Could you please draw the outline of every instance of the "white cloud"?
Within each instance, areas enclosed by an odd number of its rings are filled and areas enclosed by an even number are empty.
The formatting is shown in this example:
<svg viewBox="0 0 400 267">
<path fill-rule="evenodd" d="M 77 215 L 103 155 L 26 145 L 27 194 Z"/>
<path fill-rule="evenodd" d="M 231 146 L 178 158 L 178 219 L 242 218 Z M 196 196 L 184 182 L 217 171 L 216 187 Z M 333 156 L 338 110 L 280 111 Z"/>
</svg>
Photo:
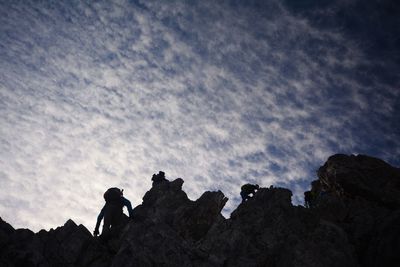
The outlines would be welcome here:
<svg viewBox="0 0 400 267">
<path fill-rule="evenodd" d="M 153 173 L 164 170 L 169 179 L 184 178 L 184 187 L 190 198 L 195 199 L 206 190 L 222 190 L 231 200 L 227 203 L 226 215 L 238 204 L 240 185 L 248 181 L 267 186 L 273 184 L 286 185 L 293 189 L 296 203 L 300 202 L 303 188 L 298 182 L 312 178 L 314 170 L 332 153 L 371 149 L 357 130 L 359 124 L 372 136 L 383 134 L 378 127 L 368 126 L 368 116 L 386 116 L 395 110 L 395 102 L 400 95 L 378 79 L 371 85 L 361 84 L 354 74 L 359 66 L 371 64 L 351 41 L 347 40 L 338 32 L 324 31 L 289 13 L 278 3 L 271 12 L 280 16 L 265 16 L 251 8 L 236 9 L 226 4 L 203 1 L 192 7 L 180 1 L 166 5 L 161 2 L 143 2 L 144 8 L 119 1 L 115 3 L 80 4 L 76 7 L 61 3 L 52 8 L 42 4 L 36 8 L 23 3 L 6 7 L 10 16 L 3 17 L 0 30 L 7 38 L 1 38 L 0 115 L 0 215 L 16 227 L 28 227 L 36 230 L 62 225 L 69 217 L 93 229 L 97 214 L 103 203 L 102 194 L 110 186 L 120 186 L 134 205 L 140 204 L 142 196 L 151 187 L 150 178 Z M 376 153 L 386 157 L 386 151 L 372 147 Z M 29 20 L 18 19 L 28 16 Z"/>
</svg>

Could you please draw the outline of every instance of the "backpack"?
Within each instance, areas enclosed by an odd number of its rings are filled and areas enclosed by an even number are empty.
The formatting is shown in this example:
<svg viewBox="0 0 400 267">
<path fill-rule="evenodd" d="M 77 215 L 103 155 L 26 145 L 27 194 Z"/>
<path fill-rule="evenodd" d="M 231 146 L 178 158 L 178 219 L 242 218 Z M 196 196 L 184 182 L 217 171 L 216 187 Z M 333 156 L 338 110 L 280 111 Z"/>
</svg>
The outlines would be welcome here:
<svg viewBox="0 0 400 267">
<path fill-rule="evenodd" d="M 257 189 L 259 188 L 255 185 L 251 184 L 245 184 L 241 187 L 241 191 L 242 191 L 249 194 L 254 192 L 256 188 Z"/>
<path fill-rule="evenodd" d="M 122 202 L 121 197 L 122 199 L 122 192 L 119 188 L 113 187 L 114 188 L 109 188 L 104 194 L 104 198 L 107 204 L 108 203 L 120 203 Z"/>
<path fill-rule="evenodd" d="M 156 175 L 157 174 L 153 174 L 152 178 L 153 184 L 157 184 L 168 180 L 165 177 L 165 173 L 161 171 Z"/>
</svg>

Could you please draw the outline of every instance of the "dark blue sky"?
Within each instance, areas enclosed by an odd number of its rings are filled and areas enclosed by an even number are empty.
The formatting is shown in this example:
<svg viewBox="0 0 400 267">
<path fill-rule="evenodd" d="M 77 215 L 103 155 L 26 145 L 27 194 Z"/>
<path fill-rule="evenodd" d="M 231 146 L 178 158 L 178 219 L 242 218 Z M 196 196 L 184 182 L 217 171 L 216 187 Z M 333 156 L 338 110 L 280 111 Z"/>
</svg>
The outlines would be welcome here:
<svg viewBox="0 0 400 267">
<path fill-rule="evenodd" d="M 110 186 L 123 187 L 128 198 L 137 206 L 150 186 L 151 175 L 163 169 L 170 180 L 181 176 L 185 181 L 184 188 L 191 199 L 197 198 L 206 190 L 222 190 L 230 199 L 223 214 L 228 215 L 238 205 L 240 185 L 251 181 L 263 186 L 278 185 L 288 187 L 294 192 L 293 203 L 301 203 L 303 192 L 315 177 L 315 171 L 331 155 L 337 153 L 366 154 L 381 158 L 396 166 L 400 166 L 400 78 L 400 26 L 400 5 L 392 1 L 223 1 L 135 1 L 118 0 L 89 2 L 75 1 L 0 1 L 0 188 L 0 216 L 17 227 L 48 228 L 63 224 L 69 217 L 91 228 L 102 203 L 102 193 Z"/>
</svg>

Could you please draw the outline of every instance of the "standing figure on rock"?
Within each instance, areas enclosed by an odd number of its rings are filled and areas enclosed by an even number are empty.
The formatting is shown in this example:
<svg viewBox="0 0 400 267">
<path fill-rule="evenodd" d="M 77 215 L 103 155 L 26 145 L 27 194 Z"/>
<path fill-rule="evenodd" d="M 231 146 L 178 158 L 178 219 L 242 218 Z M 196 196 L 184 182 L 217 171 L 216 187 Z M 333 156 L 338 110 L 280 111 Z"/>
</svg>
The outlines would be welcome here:
<svg viewBox="0 0 400 267">
<path fill-rule="evenodd" d="M 313 203 L 313 199 L 312 198 L 313 196 L 311 191 L 306 191 L 305 193 L 304 191 L 304 195 L 305 207 L 307 208 L 311 208 Z"/>
<path fill-rule="evenodd" d="M 311 183 L 311 190 L 309 191 L 304 192 L 305 207 L 308 208 L 314 208 L 316 207 L 321 196 L 322 196 L 326 193 L 322 188 L 321 183 L 317 180 L 316 180 Z"/>
<path fill-rule="evenodd" d="M 257 190 L 258 192 L 259 186 L 258 184 L 252 185 L 254 184 L 246 184 L 241 187 L 241 190 L 240 194 L 242 198 L 242 203 L 251 198 L 250 193 L 253 197 L 255 194 Z"/>
<path fill-rule="evenodd" d="M 165 181 L 169 181 L 165 178 L 165 173 L 163 171 L 159 171 L 159 173 L 157 174 L 153 174 L 152 179 L 152 186 L 154 186 Z"/>
<path fill-rule="evenodd" d="M 112 230 L 121 225 L 123 221 L 123 206 L 127 207 L 130 219 L 133 217 L 133 213 L 131 204 L 129 200 L 123 197 L 123 191 L 118 188 L 114 187 L 115 188 L 109 188 L 104 194 L 104 198 L 106 203 L 98 216 L 96 226 L 93 234 L 96 236 L 99 234 L 99 227 L 102 219 L 104 218 L 104 221 L 101 236 L 107 240 Z"/>
</svg>

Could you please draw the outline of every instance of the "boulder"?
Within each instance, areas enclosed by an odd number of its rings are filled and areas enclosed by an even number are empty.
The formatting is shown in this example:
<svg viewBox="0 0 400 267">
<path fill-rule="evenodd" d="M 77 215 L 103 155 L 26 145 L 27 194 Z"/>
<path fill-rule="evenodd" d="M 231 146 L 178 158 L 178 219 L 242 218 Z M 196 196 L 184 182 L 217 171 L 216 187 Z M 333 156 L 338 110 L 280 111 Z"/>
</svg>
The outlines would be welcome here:
<svg viewBox="0 0 400 267">
<path fill-rule="evenodd" d="M 361 266 L 400 266 L 399 254 L 393 251 L 400 251 L 400 241 L 398 237 L 399 227 L 398 215 L 400 210 L 400 169 L 394 167 L 379 159 L 363 155 L 348 155 L 338 154 L 331 156 L 328 160 L 318 171 L 318 180 L 322 185 L 324 192 L 319 198 L 317 208 L 312 211 L 325 220 L 333 222 L 342 228 L 346 233 L 350 242 L 355 249 L 355 253 Z"/>
</svg>

